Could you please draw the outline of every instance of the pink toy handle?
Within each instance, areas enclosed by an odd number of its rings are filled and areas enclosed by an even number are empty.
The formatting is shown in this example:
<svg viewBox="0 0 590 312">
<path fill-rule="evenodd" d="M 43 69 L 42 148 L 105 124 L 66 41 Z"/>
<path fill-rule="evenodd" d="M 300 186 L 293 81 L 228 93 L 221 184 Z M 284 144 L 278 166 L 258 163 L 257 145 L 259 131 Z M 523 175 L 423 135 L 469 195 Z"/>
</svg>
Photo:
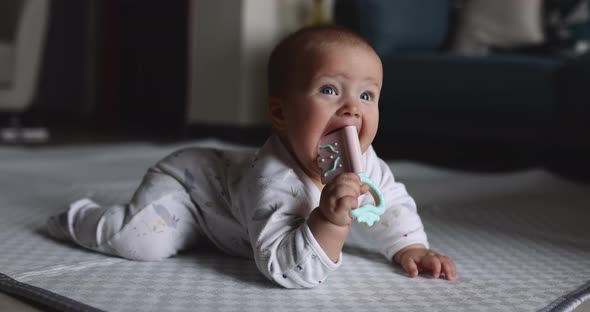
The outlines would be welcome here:
<svg viewBox="0 0 590 312">
<path fill-rule="evenodd" d="M 357 173 L 364 172 L 363 164 L 362 161 L 362 157 L 359 140 L 357 132 L 356 127 L 352 126 L 348 126 L 343 129 L 345 133 L 343 136 L 346 142 L 346 145 L 352 147 L 358 147 L 360 148 L 350 148 L 346 151 L 348 151 L 348 155 L 351 172 Z"/>
</svg>

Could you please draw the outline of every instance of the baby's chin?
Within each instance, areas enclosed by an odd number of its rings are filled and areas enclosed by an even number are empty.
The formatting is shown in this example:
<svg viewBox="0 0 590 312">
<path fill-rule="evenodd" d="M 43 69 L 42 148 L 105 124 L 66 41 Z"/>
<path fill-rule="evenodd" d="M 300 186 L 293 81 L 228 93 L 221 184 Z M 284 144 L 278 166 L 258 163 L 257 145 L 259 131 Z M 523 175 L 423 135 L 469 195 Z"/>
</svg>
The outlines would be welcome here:
<svg viewBox="0 0 590 312">
<path fill-rule="evenodd" d="M 297 149 L 296 145 L 291 147 L 293 156 L 308 176 L 312 178 L 316 176 L 319 178 L 321 174 L 321 170 L 317 163 L 317 158 L 319 154 L 319 142 L 316 146 L 299 147 L 299 150 L 295 150 Z"/>
<path fill-rule="evenodd" d="M 319 149 L 318 151 L 315 155 L 308 157 L 308 161 L 307 162 L 309 170 L 311 170 L 315 175 L 320 176 L 321 174 L 321 169 L 318 164 L 317 161 L 317 160 L 319 156 Z"/>
<path fill-rule="evenodd" d="M 373 141 L 375 137 L 375 135 L 371 136 L 371 134 L 368 134 L 364 135 L 366 134 L 362 132 L 360 133 L 359 134 L 359 142 L 361 146 L 362 153 L 364 154 L 369 148 L 372 144 Z"/>
<path fill-rule="evenodd" d="M 368 144 L 366 143 L 360 142 L 361 147 L 361 151 L 363 154 L 367 151 L 371 144 L 369 142 Z"/>
</svg>

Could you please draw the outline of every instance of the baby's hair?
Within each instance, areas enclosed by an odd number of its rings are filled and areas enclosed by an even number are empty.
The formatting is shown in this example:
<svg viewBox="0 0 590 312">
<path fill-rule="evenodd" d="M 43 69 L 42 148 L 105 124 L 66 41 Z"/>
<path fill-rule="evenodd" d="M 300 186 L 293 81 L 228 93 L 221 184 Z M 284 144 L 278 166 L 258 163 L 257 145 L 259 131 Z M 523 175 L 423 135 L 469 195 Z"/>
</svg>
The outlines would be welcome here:
<svg viewBox="0 0 590 312">
<path fill-rule="evenodd" d="M 344 27 L 330 24 L 326 24 L 302 28 L 286 37 L 277 44 L 271 53 L 269 60 L 267 69 L 268 91 L 269 96 L 277 96 L 285 94 L 289 80 L 293 75 L 295 67 L 298 59 L 306 56 L 309 52 L 313 52 L 327 45 L 336 44 L 343 44 L 358 47 L 366 48 L 373 52 L 376 52 L 367 41 L 355 32 Z"/>
</svg>

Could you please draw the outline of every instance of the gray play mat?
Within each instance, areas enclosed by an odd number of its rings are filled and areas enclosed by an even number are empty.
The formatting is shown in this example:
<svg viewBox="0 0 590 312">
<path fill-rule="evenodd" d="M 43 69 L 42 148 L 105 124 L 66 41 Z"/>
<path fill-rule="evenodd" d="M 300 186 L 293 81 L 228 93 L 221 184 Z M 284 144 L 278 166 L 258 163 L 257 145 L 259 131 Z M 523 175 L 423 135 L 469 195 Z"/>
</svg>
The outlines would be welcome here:
<svg viewBox="0 0 590 312">
<path fill-rule="evenodd" d="M 590 186 L 573 183 L 539 169 L 497 174 L 472 173 L 446 170 L 408 162 L 390 162 L 397 180 L 403 182 L 417 201 L 432 247 L 453 257 L 458 266 L 458 280 L 451 282 L 422 276 L 412 279 L 377 254 L 352 248 L 345 249 L 342 267 L 330 275 L 327 281 L 316 289 L 298 290 L 282 289 L 267 281 L 257 270 L 252 260 L 230 257 L 212 249 L 198 250 L 159 262 L 136 262 L 101 255 L 52 240 L 44 235 L 43 225 L 47 217 L 63 210 L 67 202 L 87 195 L 101 202 L 119 202 L 128 199 L 147 167 L 180 145 L 157 145 L 136 143 L 34 148 L 0 147 L 0 274 L 1 291 L 10 293 L 19 288 L 26 298 L 27 285 L 35 286 L 36 291 L 47 291 L 37 296 L 49 301 L 72 300 L 68 306 L 73 310 L 83 310 L 90 307 L 111 311 L 533 311 L 545 309 L 549 311 L 569 311 L 590 297 Z M 230 146 L 217 141 L 200 141 L 189 145 Z M 52 298 L 52 293 L 64 296 Z"/>
</svg>

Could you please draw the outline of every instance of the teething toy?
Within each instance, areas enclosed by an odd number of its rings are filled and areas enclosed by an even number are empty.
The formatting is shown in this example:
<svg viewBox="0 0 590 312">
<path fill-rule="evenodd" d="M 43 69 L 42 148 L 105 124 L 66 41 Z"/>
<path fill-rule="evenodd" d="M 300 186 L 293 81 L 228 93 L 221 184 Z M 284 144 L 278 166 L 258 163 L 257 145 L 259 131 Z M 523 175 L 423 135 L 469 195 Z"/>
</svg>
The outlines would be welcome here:
<svg viewBox="0 0 590 312">
<path fill-rule="evenodd" d="M 355 126 L 347 126 L 330 133 L 320 140 L 319 152 L 317 163 L 321 170 L 321 182 L 325 184 L 329 183 L 335 177 L 344 172 L 352 172 L 357 174 L 360 178 L 362 183 L 369 186 L 369 190 L 375 201 L 376 205 L 366 204 L 358 208 L 351 211 L 351 216 L 359 222 L 363 222 L 370 226 L 380 219 L 380 215 L 383 214 L 385 209 L 384 196 L 376 185 L 365 175 L 362 160 L 362 154 L 357 131 Z"/>
</svg>

